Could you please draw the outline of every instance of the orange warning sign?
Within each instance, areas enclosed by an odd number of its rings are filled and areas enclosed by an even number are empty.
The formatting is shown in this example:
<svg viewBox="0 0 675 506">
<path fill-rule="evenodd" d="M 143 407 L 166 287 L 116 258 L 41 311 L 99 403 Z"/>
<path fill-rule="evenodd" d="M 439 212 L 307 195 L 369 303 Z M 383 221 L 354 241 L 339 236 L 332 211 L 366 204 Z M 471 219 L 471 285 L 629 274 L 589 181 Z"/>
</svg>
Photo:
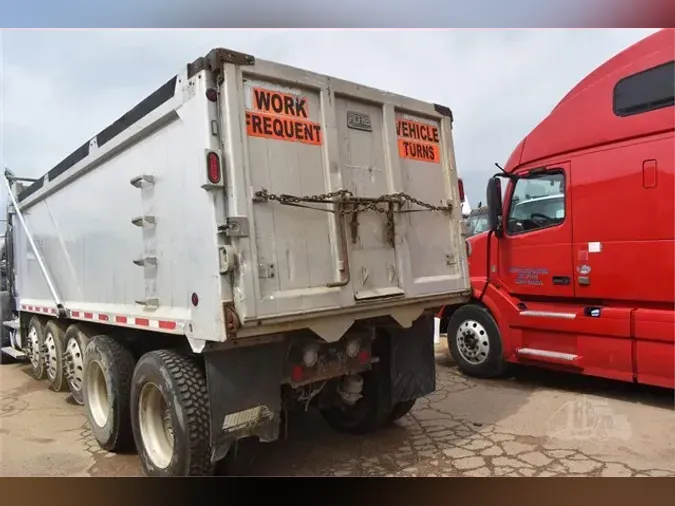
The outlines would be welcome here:
<svg viewBox="0 0 675 506">
<path fill-rule="evenodd" d="M 304 120 L 300 120 L 289 117 L 279 116 L 254 112 L 246 112 L 246 118 L 247 132 L 249 136 L 259 137 L 317 145 L 322 145 L 321 125 L 311 122 Z"/>
<path fill-rule="evenodd" d="M 400 157 L 421 161 L 436 163 L 441 163 L 439 131 L 437 126 L 420 122 L 409 120 L 397 120 L 396 128 L 398 139 L 398 149 Z"/>
<path fill-rule="evenodd" d="M 319 124 L 308 120 L 309 116 L 309 111 L 307 98 L 288 94 L 276 91 L 259 88 L 253 88 L 253 107 L 256 111 L 246 112 L 247 135 L 252 136 L 317 145 L 322 145 L 322 130 Z"/>
</svg>

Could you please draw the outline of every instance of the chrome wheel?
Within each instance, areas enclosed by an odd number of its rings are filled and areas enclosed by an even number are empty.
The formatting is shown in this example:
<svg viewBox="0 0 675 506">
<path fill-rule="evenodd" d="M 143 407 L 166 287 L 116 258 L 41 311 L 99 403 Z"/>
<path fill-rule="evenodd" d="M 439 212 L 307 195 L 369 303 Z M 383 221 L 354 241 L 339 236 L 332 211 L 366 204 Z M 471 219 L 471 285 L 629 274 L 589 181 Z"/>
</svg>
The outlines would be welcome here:
<svg viewBox="0 0 675 506">
<path fill-rule="evenodd" d="M 68 383 L 71 391 L 78 392 L 82 390 L 83 376 L 83 356 L 82 351 L 76 339 L 72 338 L 68 340 L 66 347 L 65 356 L 66 371 Z"/>
<path fill-rule="evenodd" d="M 41 358 L 40 349 L 38 339 L 38 334 L 36 329 L 33 325 L 29 330 L 28 337 L 28 344 L 30 347 L 30 358 L 32 367 L 37 370 L 40 366 Z"/>
<path fill-rule="evenodd" d="M 96 361 L 91 361 L 86 374 L 85 380 L 87 384 L 86 393 L 87 398 L 86 402 L 94 422 L 98 427 L 105 427 L 110 413 L 107 384 L 101 364 Z"/>
<path fill-rule="evenodd" d="M 161 469 L 167 468 L 172 460 L 174 448 L 174 436 L 170 410 L 159 388 L 153 383 L 146 383 L 141 390 L 138 403 L 138 418 L 142 442 L 149 457 L 155 466 Z"/>
<path fill-rule="evenodd" d="M 46 359 L 47 373 L 49 380 L 54 380 L 56 376 L 58 370 L 57 363 L 58 359 L 54 335 L 50 332 L 46 334 L 45 341 Z"/>
<path fill-rule="evenodd" d="M 465 320 L 458 328 L 456 335 L 458 349 L 463 359 L 472 364 L 477 365 L 482 364 L 488 357 L 490 349 L 489 341 L 487 332 L 482 324 L 474 320 Z"/>
</svg>

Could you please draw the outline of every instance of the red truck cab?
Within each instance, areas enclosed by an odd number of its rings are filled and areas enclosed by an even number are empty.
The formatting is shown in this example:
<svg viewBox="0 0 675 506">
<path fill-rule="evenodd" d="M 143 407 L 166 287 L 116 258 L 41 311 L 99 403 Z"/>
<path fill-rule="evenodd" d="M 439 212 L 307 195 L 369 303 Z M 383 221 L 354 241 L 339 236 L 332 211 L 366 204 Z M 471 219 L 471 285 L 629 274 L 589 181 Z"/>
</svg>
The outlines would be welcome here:
<svg viewBox="0 0 675 506">
<path fill-rule="evenodd" d="M 583 79 L 515 149 L 503 171 L 488 181 L 489 231 L 467 239 L 473 300 L 471 304 L 445 308 L 441 314 L 451 352 L 464 374 L 491 378 L 504 372 L 508 363 L 526 364 L 670 388 L 675 387 L 675 61 L 675 31 L 668 29 L 655 33 L 621 52 Z"/>
</svg>

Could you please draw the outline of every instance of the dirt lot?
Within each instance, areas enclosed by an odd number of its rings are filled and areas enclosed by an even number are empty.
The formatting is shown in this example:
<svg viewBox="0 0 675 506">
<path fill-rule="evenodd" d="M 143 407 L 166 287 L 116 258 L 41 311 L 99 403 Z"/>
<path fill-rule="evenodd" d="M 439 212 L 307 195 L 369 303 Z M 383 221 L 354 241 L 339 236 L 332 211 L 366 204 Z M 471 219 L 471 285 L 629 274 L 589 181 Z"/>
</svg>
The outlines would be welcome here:
<svg viewBox="0 0 675 506">
<path fill-rule="evenodd" d="M 673 392 L 533 370 L 518 372 L 513 380 L 479 381 L 463 377 L 448 358 L 444 346 L 438 348 L 438 389 L 435 394 L 419 402 L 411 414 L 389 428 L 367 438 L 334 434 L 315 413 L 310 412 L 294 418 L 289 422 L 289 440 L 265 446 L 253 470 L 256 475 L 416 476 L 543 476 L 566 475 L 631 476 L 675 476 L 675 414 L 673 408 Z M 136 455 L 113 455 L 100 451 L 87 429 L 82 408 L 71 403 L 66 395 L 49 392 L 44 384 L 29 377 L 25 365 L 0 366 L 0 476 L 137 476 L 141 473 Z"/>
</svg>

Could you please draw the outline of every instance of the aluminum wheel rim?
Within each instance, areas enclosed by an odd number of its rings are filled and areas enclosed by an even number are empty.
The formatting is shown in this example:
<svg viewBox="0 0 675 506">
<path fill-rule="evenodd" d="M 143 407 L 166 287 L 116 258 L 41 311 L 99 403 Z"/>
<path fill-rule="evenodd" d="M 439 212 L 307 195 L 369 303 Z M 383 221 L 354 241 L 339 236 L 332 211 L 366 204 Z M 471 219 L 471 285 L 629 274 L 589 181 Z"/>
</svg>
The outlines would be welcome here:
<svg viewBox="0 0 675 506">
<path fill-rule="evenodd" d="M 66 347 L 66 362 L 69 386 L 72 392 L 78 392 L 82 390 L 83 376 L 83 359 L 80 347 L 76 339 L 72 338 L 68 340 Z"/>
<path fill-rule="evenodd" d="M 482 324 L 474 320 L 465 320 L 459 327 L 456 334 L 456 338 L 459 352 L 463 359 L 471 364 L 478 365 L 483 363 L 489 357 L 490 348 L 488 336 L 487 332 Z"/>
<path fill-rule="evenodd" d="M 34 369 L 38 369 L 41 361 L 40 354 L 38 339 L 37 331 L 35 327 L 31 327 L 29 331 L 28 338 L 31 350 L 31 364 Z"/>
<path fill-rule="evenodd" d="M 110 406 L 108 400 L 108 395 L 107 384 L 101 364 L 97 361 L 92 361 L 87 369 L 85 380 L 87 384 L 86 392 L 87 394 L 87 404 L 92 417 L 95 424 L 100 427 L 105 427 L 110 413 Z"/>
<path fill-rule="evenodd" d="M 56 376 L 58 368 L 58 358 L 56 350 L 55 338 L 51 332 L 46 334 L 45 341 L 46 356 L 47 370 L 47 374 L 50 380 L 54 380 Z"/>
<path fill-rule="evenodd" d="M 157 385 L 153 383 L 145 383 L 142 388 L 139 397 L 138 412 L 141 437 L 146 453 L 155 466 L 161 469 L 168 467 L 173 457 L 174 445 L 174 437 L 170 411 L 165 399 Z"/>
</svg>

